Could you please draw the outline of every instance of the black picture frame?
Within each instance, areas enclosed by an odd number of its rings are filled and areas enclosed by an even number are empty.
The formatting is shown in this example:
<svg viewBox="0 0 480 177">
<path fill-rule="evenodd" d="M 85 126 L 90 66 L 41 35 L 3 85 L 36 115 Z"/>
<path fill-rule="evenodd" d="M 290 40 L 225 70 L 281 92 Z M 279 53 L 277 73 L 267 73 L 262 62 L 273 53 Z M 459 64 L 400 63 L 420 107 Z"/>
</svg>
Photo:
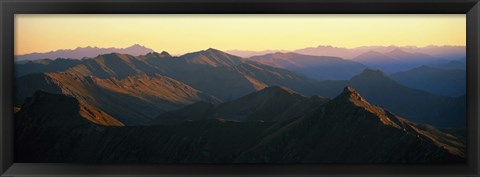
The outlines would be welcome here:
<svg viewBox="0 0 480 177">
<path fill-rule="evenodd" d="M 478 0 L 330 0 L 198 0 L 82 0 L 44 0 L 40 1 L 30 0 L 0 0 L 1 23 L 0 52 L 2 58 L 0 65 L 0 98 L 1 102 L 0 111 L 1 118 L 0 125 L 0 174 L 5 177 L 10 176 L 110 176 L 114 175 L 129 176 L 278 176 L 404 176 L 479 176 L 479 103 L 480 98 L 478 84 L 480 72 L 479 54 L 480 30 L 480 4 Z M 255 164 L 167 165 L 140 165 L 136 164 L 124 165 L 58 164 L 35 164 L 14 163 L 13 150 L 13 111 L 12 99 L 14 43 L 14 14 L 164 14 L 173 14 L 326 14 L 466 14 L 467 26 L 467 110 L 468 120 L 467 163 L 463 165 L 421 165 L 417 164 L 403 165 L 345 165 Z"/>
</svg>

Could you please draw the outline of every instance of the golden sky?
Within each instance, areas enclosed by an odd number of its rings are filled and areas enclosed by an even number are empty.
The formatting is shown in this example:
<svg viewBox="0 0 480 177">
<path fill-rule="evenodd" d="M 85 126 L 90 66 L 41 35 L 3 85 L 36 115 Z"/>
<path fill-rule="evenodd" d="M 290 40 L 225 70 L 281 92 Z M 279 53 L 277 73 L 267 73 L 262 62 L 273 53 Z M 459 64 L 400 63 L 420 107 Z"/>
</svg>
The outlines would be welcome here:
<svg viewBox="0 0 480 177">
<path fill-rule="evenodd" d="M 466 45 L 466 19 L 464 14 L 418 15 L 324 15 L 320 14 L 312 15 L 191 15 L 160 14 L 156 15 L 80 15 L 16 14 L 15 19 L 15 55 L 37 52 L 46 52 L 59 49 L 71 49 L 88 46 L 124 48 L 136 44 L 140 44 L 158 51 L 167 51 L 173 54 L 179 54 L 211 48 L 223 50 L 264 50 L 268 49 L 277 50 L 290 50 L 321 45 L 328 45 L 351 48 L 360 46 L 379 45 L 395 45 L 399 46 L 412 45 L 416 46 L 439 45 Z"/>
</svg>

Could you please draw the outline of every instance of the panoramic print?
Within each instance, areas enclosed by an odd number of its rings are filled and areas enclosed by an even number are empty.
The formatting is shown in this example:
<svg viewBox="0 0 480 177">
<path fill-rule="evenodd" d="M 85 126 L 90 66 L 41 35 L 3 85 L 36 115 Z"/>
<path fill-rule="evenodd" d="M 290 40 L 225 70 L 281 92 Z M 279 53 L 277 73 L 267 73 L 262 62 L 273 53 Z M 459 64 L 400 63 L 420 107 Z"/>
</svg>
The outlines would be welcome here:
<svg viewBox="0 0 480 177">
<path fill-rule="evenodd" d="M 448 164 L 466 162 L 466 15 L 274 15 L 181 15 L 132 15 L 16 14 L 15 18 L 14 101 L 15 150 L 14 158 L 16 163 L 121 163 L 128 164 L 257 163 L 368 164 Z"/>
</svg>

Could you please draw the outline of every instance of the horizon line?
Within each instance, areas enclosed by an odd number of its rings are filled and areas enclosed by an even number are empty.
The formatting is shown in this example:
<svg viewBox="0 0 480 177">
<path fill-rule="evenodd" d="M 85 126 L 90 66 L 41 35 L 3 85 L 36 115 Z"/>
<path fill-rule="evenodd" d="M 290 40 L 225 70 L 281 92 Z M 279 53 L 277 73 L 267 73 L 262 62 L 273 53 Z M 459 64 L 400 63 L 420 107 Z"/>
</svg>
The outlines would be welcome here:
<svg viewBox="0 0 480 177">
<path fill-rule="evenodd" d="M 264 49 L 256 50 L 240 49 L 234 48 L 236 49 L 223 49 L 220 51 L 242 51 L 251 52 L 274 51 L 279 51 L 294 52 L 298 50 L 311 48 L 326 47 L 336 48 L 340 48 L 349 49 L 347 50 L 355 49 L 363 47 L 399 47 L 397 48 L 408 47 L 422 48 L 433 47 L 444 47 L 448 46 L 453 47 L 466 47 L 466 45 L 451 45 L 447 44 L 439 45 L 433 44 L 420 46 L 412 45 L 396 45 L 390 44 L 392 45 L 366 45 L 351 47 L 346 47 L 330 45 L 322 45 L 312 46 L 294 49 L 295 50 L 277 49 Z M 42 51 L 33 52 L 21 54 L 16 54 L 13 56 L 19 56 L 33 54 L 47 53 L 52 52 L 56 52 L 64 50 L 72 50 L 89 48 L 106 49 L 126 49 L 131 47 L 138 46 L 149 49 L 153 50 L 155 52 L 162 51 L 169 52 L 166 50 L 156 50 L 141 44 L 135 43 L 136 44 L 129 45 L 125 47 L 116 47 L 112 46 L 108 47 L 101 47 L 97 46 L 89 45 L 82 47 L 81 46 L 73 48 L 64 48 L 47 51 L 42 52 Z M 178 56 L 193 52 L 205 50 L 211 48 L 219 50 L 221 50 L 215 47 L 209 47 L 209 48 L 198 50 L 192 50 L 192 51 L 181 54 L 170 54 L 173 56 Z"/>
</svg>

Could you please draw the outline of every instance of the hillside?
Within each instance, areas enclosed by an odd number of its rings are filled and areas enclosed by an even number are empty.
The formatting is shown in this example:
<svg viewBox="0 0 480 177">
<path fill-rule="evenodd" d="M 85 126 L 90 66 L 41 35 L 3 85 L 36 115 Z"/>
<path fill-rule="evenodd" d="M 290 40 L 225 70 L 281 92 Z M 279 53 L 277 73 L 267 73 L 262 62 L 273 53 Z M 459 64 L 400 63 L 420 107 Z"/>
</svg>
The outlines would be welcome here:
<svg viewBox="0 0 480 177">
<path fill-rule="evenodd" d="M 428 92 L 407 87 L 400 84 L 391 79 L 385 74 L 378 70 L 366 69 L 360 74 L 347 81 L 329 81 L 321 82 L 319 92 L 324 93 L 325 97 L 331 98 L 337 95 L 341 92 L 341 88 L 349 85 L 357 89 L 368 100 L 375 104 L 386 108 L 411 121 L 431 124 L 436 126 L 445 127 L 466 127 L 466 119 L 465 100 L 461 98 L 455 98 L 434 94 Z"/>
<path fill-rule="evenodd" d="M 186 105 L 194 103 L 198 101 L 204 101 L 212 103 L 217 103 L 221 101 L 207 94 L 205 94 L 189 86 L 168 77 L 154 74 L 150 75 L 145 74 L 132 76 L 122 79 L 112 78 L 102 79 L 94 77 L 85 77 L 67 73 L 46 73 L 44 74 L 32 74 L 19 78 L 16 83 L 15 105 L 20 105 L 28 97 L 39 90 L 51 93 L 63 94 L 71 96 L 77 99 L 81 106 L 85 108 L 102 111 L 123 123 L 129 125 L 141 124 L 147 122 L 162 112 L 167 111 L 174 110 Z"/>
<path fill-rule="evenodd" d="M 345 60 L 337 57 L 319 56 L 303 55 L 295 53 L 282 53 L 278 52 L 259 56 L 254 56 L 249 58 L 250 60 L 257 61 L 261 63 L 275 67 L 282 68 L 300 73 L 311 78 L 318 80 L 344 80 L 349 79 L 353 76 L 362 72 L 366 67 L 362 64 L 349 60 Z"/>
<path fill-rule="evenodd" d="M 211 119 L 217 119 L 240 122 L 250 121 L 263 122 L 271 122 L 290 119 L 312 107 L 320 105 L 327 101 L 327 99 L 314 96 L 309 98 L 299 94 L 285 87 L 274 86 L 263 89 L 232 101 L 216 105 L 200 102 L 185 107 L 175 111 L 163 113 L 152 121 L 151 124 L 178 124 L 187 121 L 195 121 Z"/>
<path fill-rule="evenodd" d="M 125 54 L 113 53 L 101 55 L 94 58 L 84 59 L 80 63 L 73 66 L 56 68 L 54 72 L 66 72 L 74 75 L 83 76 L 92 76 L 103 79 L 113 77 L 119 79 L 123 79 L 127 77 L 142 74 L 161 74 L 172 78 L 195 88 L 203 92 L 214 96 L 224 101 L 232 100 L 269 86 L 287 86 L 302 94 L 311 95 L 315 94 L 316 85 L 314 80 L 284 69 L 273 67 L 231 55 L 215 49 L 205 50 L 186 54 L 179 57 L 173 57 L 166 52 L 158 53 L 154 52 L 139 56 L 134 56 Z M 46 72 L 51 70 L 39 69 L 30 69 L 27 71 L 18 72 L 24 74 L 29 74 Z M 16 64 L 17 68 L 26 67 L 26 64 Z"/>
<path fill-rule="evenodd" d="M 318 162 L 329 163 L 384 163 L 399 162 L 406 163 L 413 162 L 417 163 L 434 162 L 441 162 L 446 159 L 451 162 L 455 161 L 460 162 L 465 156 L 465 146 L 456 138 L 451 135 L 445 134 L 431 127 L 430 131 L 404 119 L 380 107 L 371 104 L 351 87 L 346 87 L 342 93 L 335 98 L 301 117 L 287 123 L 280 123 L 271 127 L 261 142 L 236 158 L 236 162 L 307 162 L 314 163 Z"/>
<path fill-rule="evenodd" d="M 461 70 L 441 69 L 428 66 L 422 66 L 403 72 L 395 73 L 388 76 L 399 83 L 408 87 L 417 89 L 432 93 L 453 97 L 457 97 L 462 96 L 466 94 L 466 70 Z"/>
<path fill-rule="evenodd" d="M 433 56 L 427 54 L 415 52 L 408 52 L 399 48 L 394 48 L 393 50 L 383 53 L 375 51 L 370 51 L 363 53 L 352 59 L 352 60 L 366 65 L 372 68 L 379 69 L 386 73 L 392 73 L 397 72 L 406 71 L 410 69 L 424 65 L 435 65 L 446 62 L 446 60 L 441 58 L 437 58 Z"/>
</svg>

